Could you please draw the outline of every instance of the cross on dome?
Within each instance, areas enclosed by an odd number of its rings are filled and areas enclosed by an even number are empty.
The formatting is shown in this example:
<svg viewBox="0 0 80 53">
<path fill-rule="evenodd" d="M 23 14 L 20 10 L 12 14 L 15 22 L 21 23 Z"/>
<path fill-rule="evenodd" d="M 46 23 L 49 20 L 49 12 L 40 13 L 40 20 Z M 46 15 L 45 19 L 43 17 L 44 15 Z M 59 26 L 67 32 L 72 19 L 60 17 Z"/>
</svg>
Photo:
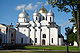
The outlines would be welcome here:
<svg viewBox="0 0 80 53">
<path fill-rule="evenodd" d="M 41 9 L 40 7 L 39 13 L 47 13 L 46 7 L 45 9 L 43 4 Z"/>
</svg>

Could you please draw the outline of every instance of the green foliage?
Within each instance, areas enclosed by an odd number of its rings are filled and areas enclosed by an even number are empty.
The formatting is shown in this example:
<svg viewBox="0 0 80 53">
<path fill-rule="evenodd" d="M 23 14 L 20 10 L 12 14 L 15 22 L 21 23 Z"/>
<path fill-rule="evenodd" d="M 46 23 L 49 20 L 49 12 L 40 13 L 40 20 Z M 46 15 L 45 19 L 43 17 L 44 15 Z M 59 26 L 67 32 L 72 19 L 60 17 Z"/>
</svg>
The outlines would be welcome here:
<svg viewBox="0 0 80 53">
<path fill-rule="evenodd" d="M 69 20 L 69 21 L 75 23 L 76 21 L 74 17 L 70 19 Z"/>
<path fill-rule="evenodd" d="M 69 38 L 68 39 L 69 44 L 71 42 L 77 41 L 77 35 L 76 34 L 72 32 L 72 33 L 68 35 Z"/>
<path fill-rule="evenodd" d="M 48 3 L 52 6 L 56 6 L 60 9 L 59 10 L 67 12 L 71 12 L 69 11 L 71 10 L 75 11 L 74 10 L 76 11 L 77 10 L 77 6 L 80 2 L 80 1 L 76 0 L 56 0 L 58 1 L 54 0 L 48 0 Z M 68 6 L 71 8 L 70 10 L 68 7 Z"/>
<path fill-rule="evenodd" d="M 72 28 L 68 27 L 65 28 L 66 33 L 65 33 L 67 37 L 68 35 L 68 43 L 74 43 L 72 42 L 77 41 L 77 34 L 73 32 L 73 26 Z"/>
<path fill-rule="evenodd" d="M 58 9 L 59 11 L 72 12 L 72 16 L 76 19 L 73 20 L 73 19 L 69 21 L 75 22 L 74 25 L 75 25 L 77 29 L 77 33 L 78 45 L 80 48 L 80 24 L 79 26 L 80 22 L 79 19 L 80 21 L 80 0 L 48 0 L 48 2 L 50 5 L 56 7 L 54 6 L 58 7 Z M 70 32 L 66 33 L 66 34 L 70 34 L 68 33 Z M 55 1 L 56 1 L 56 2 L 55 3 Z"/>
<path fill-rule="evenodd" d="M 76 19 L 74 17 L 68 20 L 74 24 L 72 25 L 76 27 L 77 26 L 76 23 Z"/>
</svg>

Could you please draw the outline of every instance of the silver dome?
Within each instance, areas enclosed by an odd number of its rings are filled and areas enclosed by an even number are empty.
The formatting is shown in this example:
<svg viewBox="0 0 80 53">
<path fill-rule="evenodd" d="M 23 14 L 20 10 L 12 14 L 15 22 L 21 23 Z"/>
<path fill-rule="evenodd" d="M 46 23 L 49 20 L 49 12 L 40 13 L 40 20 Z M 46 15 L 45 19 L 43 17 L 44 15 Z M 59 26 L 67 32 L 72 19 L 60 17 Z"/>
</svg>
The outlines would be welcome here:
<svg viewBox="0 0 80 53">
<path fill-rule="evenodd" d="M 29 14 L 25 12 L 27 11 L 23 10 L 19 15 L 18 17 L 21 18 L 29 18 Z"/>
<path fill-rule="evenodd" d="M 52 10 L 48 10 L 50 11 L 46 14 L 48 15 L 51 16 L 54 16 L 54 12 L 53 14 Z"/>
<path fill-rule="evenodd" d="M 33 16 L 39 16 L 38 10 L 35 10 L 35 13 L 34 11 Z"/>
</svg>

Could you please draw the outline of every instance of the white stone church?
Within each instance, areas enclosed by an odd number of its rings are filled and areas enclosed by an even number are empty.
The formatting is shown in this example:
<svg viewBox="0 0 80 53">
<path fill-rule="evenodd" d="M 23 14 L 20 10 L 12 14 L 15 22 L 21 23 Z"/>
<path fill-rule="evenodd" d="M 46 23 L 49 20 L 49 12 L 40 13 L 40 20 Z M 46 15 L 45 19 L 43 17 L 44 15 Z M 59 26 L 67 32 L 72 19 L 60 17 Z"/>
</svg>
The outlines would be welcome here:
<svg viewBox="0 0 80 53">
<path fill-rule="evenodd" d="M 57 25 L 54 21 L 54 12 L 53 14 L 52 10 L 47 11 L 46 7 L 45 9 L 44 6 L 41 6 L 43 7 L 38 10 L 35 10 L 34 14 L 33 12 L 33 21 L 30 20 L 30 15 L 24 10 L 20 13 L 18 17 L 18 21 L 16 25 L 16 44 L 21 44 L 30 45 L 28 44 L 33 45 L 63 45 L 64 44 L 63 39 L 64 39 L 62 35 L 61 34 L 61 28 L 60 30 L 61 27 Z"/>
</svg>

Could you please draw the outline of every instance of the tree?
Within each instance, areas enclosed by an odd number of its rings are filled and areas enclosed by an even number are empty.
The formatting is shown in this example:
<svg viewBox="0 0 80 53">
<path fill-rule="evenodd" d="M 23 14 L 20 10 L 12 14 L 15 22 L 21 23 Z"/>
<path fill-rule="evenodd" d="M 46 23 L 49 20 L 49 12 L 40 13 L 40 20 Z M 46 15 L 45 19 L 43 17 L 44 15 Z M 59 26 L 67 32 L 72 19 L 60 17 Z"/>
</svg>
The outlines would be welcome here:
<svg viewBox="0 0 80 53">
<path fill-rule="evenodd" d="M 79 48 L 80 46 L 80 0 L 48 0 L 48 2 L 51 6 L 55 7 L 56 5 L 58 8 L 58 10 L 68 12 L 72 12 L 73 17 L 75 18 L 77 30 L 78 43 Z M 71 9 L 68 8 L 69 6 L 70 8 Z"/>
<path fill-rule="evenodd" d="M 73 46 L 75 40 L 77 43 L 77 38 L 75 33 L 72 32 L 72 33 L 68 35 L 69 38 L 68 39 L 69 45 L 71 42 L 71 46 Z"/>
<path fill-rule="evenodd" d="M 68 40 L 68 36 L 70 33 L 70 28 L 68 27 L 65 28 L 66 34 L 65 32 L 67 39 L 67 53 L 69 53 L 68 46 L 69 45 Z"/>
<path fill-rule="evenodd" d="M 73 26 L 72 28 L 68 27 L 65 28 L 66 33 L 64 33 L 68 36 L 68 40 L 67 40 L 70 45 L 70 42 L 72 46 L 75 40 L 77 43 L 77 37 L 76 33 L 73 32 Z"/>
</svg>

